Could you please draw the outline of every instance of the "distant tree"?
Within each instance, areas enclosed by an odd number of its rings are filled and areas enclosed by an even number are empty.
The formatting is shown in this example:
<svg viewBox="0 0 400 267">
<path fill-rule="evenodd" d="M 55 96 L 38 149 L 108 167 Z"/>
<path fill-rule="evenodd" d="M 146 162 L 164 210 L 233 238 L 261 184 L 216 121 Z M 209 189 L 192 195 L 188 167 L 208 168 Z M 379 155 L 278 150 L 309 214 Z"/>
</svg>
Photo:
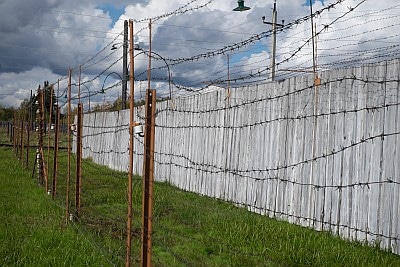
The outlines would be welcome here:
<svg viewBox="0 0 400 267">
<path fill-rule="evenodd" d="M 104 102 L 100 104 L 99 103 L 94 105 L 94 107 L 92 106 L 91 112 L 108 112 L 117 111 L 122 109 L 122 97 L 118 97 L 114 102 Z M 142 100 L 136 101 L 134 104 L 135 107 L 145 105 L 145 101 L 143 98 Z M 130 104 L 128 100 L 127 107 L 128 110 L 130 108 Z M 71 114 L 76 114 L 76 111 L 72 109 Z M 163 101 L 168 99 L 164 99 L 162 100 L 157 100 L 159 101 Z"/>
<path fill-rule="evenodd" d="M 38 107 L 38 104 L 34 103 L 36 102 L 36 96 L 34 95 L 28 99 L 24 99 L 20 105 L 19 109 L 24 111 L 25 118 L 24 118 L 27 122 L 30 114 L 35 114 Z M 32 116 L 34 115 L 30 115 Z"/>
<path fill-rule="evenodd" d="M 101 105 L 100 104 L 96 104 L 94 107 L 93 109 L 92 107 L 92 112 L 101 112 Z"/>
<path fill-rule="evenodd" d="M 141 106 L 146 104 L 144 103 L 146 102 L 143 98 L 142 100 L 136 101 L 134 104 L 135 107 Z"/>
<path fill-rule="evenodd" d="M 122 109 L 122 97 L 118 97 L 114 102 L 111 107 L 110 110 L 111 111 L 117 111 Z"/>
<path fill-rule="evenodd" d="M 50 111 L 52 108 L 52 114 L 55 114 L 56 108 L 55 110 L 55 105 L 57 100 L 55 96 L 54 87 L 47 81 L 44 82 L 44 87 L 41 89 L 40 85 L 38 89 L 38 90 L 42 90 L 44 93 L 44 97 L 45 117 L 48 122 Z M 29 117 L 29 113 L 31 116 L 35 116 L 36 113 L 39 106 L 38 104 L 39 102 L 38 95 L 37 93 L 33 95 L 28 99 L 24 99 L 20 105 L 20 109 L 27 111 L 23 114 L 25 114 L 25 117 L 26 121 Z M 55 116 L 53 116 L 52 121 L 53 123 L 55 120 Z"/>
<path fill-rule="evenodd" d="M 0 121 L 12 121 L 14 116 L 15 110 L 13 107 L 5 107 L 0 104 Z"/>
<path fill-rule="evenodd" d="M 111 111 L 112 107 L 112 105 L 107 102 L 101 104 L 97 104 L 93 107 L 95 108 L 92 108 L 92 112 L 102 112 Z"/>
<path fill-rule="evenodd" d="M 54 85 L 49 83 L 48 81 L 45 81 L 45 84 L 43 89 L 45 94 L 44 97 L 45 108 L 46 114 L 50 114 L 50 109 L 53 115 L 54 114 L 55 114 L 56 109 L 55 108 L 56 102 L 57 104 L 57 99 L 55 95 Z"/>
</svg>

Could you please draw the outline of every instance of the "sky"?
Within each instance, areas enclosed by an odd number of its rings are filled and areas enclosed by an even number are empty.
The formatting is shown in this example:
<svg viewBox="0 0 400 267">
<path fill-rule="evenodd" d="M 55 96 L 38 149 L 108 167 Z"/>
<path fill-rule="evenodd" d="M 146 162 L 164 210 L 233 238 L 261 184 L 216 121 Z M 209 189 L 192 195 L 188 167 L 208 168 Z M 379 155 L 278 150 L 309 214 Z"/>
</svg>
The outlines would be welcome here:
<svg viewBox="0 0 400 267">
<path fill-rule="evenodd" d="M 231 11 L 238 5 L 236 0 L 132 0 L 128 1 L 90 0 L 81 1 L 41 0 L 30 1 L 18 0 L 0 0 L 0 105 L 18 108 L 22 101 L 30 97 L 46 80 L 55 85 L 61 102 L 66 91 L 68 70 L 72 72 L 72 95 L 79 95 L 86 106 L 90 100 L 92 106 L 106 102 L 114 102 L 121 94 L 123 25 L 125 20 L 134 20 L 134 43 L 144 50 L 149 50 L 150 42 L 153 53 L 151 77 L 151 87 L 156 88 L 160 97 L 174 97 L 195 91 L 200 92 L 214 86 L 221 87 L 233 86 L 240 86 L 269 81 L 272 37 L 271 25 L 263 23 L 261 18 L 265 15 L 266 21 L 271 21 L 274 0 L 246 0 L 244 4 L 252 9 L 242 12 Z M 400 3 L 394 0 L 335 0 L 313 1 L 312 12 L 317 12 L 317 16 L 313 17 L 314 27 L 312 31 L 309 16 L 311 11 L 308 0 L 277 0 L 278 23 L 284 22 L 284 27 L 277 29 L 276 48 L 276 80 L 283 79 L 308 72 L 313 69 L 313 57 L 312 32 L 316 35 L 315 40 L 317 47 L 315 51 L 318 72 L 335 68 L 353 66 L 399 57 L 399 45 Z M 135 99 L 143 98 L 147 83 L 148 58 L 145 52 L 135 51 L 134 69 L 135 73 Z M 151 18 L 152 23 L 150 40 L 149 22 Z M 101 95 L 101 89 L 105 89 L 106 93 Z M 110 50 L 114 44 L 118 49 Z"/>
</svg>

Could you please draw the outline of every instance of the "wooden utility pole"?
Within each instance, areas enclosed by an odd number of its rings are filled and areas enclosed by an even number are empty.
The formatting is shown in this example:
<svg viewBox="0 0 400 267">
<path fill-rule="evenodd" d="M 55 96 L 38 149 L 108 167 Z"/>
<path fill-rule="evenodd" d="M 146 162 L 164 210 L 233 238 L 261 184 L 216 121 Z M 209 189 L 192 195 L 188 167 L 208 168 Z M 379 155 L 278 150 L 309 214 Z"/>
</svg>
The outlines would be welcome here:
<svg viewBox="0 0 400 267">
<path fill-rule="evenodd" d="M 127 97 L 127 81 L 128 75 L 127 68 L 127 64 L 128 44 L 128 22 L 126 19 L 124 22 L 124 27 L 123 46 L 123 64 L 122 83 L 122 109 L 126 109 Z"/>
<path fill-rule="evenodd" d="M 133 39 L 134 41 L 133 21 L 131 20 L 129 21 L 130 41 L 130 48 L 129 52 L 130 58 L 130 73 L 129 77 L 130 81 L 130 115 L 129 132 L 130 136 L 129 147 L 129 159 L 128 182 L 128 202 L 127 221 L 126 258 L 126 267 L 129 267 L 131 262 L 131 255 L 132 219 L 132 194 L 133 178 L 134 150 L 134 128 L 135 124 L 134 117 L 134 46 Z"/>
<path fill-rule="evenodd" d="M 272 41 L 271 48 L 272 52 L 271 61 L 271 68 L 270 77 L 273 82 L 275 79 L 275 67 L 276 47 L 276 28 L 277 26 L 282 27 L 284 26 L 282 20 L 282 24 L 278 24 L 277 21 L 277 15 L 276 4 L 276 0 L 274 2 L 272 17 L 272 22 L 268 22 L 264 21 L 265 19 L 265 17 L 261 17 L 263 18 L 263 23 L 266 24 L 271 25 L 272 27 Z"/>
<path fill-rule="evenodd" d="M 143 178 L 143 187 L 142 191 L 143 196 L 142 205 L 142 238 L 141 261 L 141 266 L 151 266 L 152 250 L 152 235 L 153 205 L 154 165 L 154 152 L 155 130 L 155 118 L 156 96 L 156 89 L 148 89 L 146 93 L 146 105 L 145 120 L 144 155 Z"/>
<path fill-rule="evenodd" d="M 312 44 L 313 48 L 312 46 L 313 65 L 313 70 L 315 76 L 316 70 L 315 51 L 315 47 L 314 42 L 315 38 L 314 33 L 313 13 L 312 6 L 312 0 L 309 0 L 310 9 L 310 13 L 311 29 Z"/>
</svg>

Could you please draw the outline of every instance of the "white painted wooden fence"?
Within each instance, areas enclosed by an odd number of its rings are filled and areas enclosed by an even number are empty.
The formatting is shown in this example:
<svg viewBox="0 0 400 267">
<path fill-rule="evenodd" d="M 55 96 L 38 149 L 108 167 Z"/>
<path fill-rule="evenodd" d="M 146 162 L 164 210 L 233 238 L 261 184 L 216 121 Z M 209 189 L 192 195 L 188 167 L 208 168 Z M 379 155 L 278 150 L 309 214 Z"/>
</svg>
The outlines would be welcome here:
<svg viewBox="0 0 400 267">
<path fill-rule="evenodd" d="M 230 201 L 256 212 L 304 226 L 336 233 L 345 238 L 371 242 L 380 242 L 380 246 L 400 255 L 400 107 L 399 59 L 376 64 L 346 69 L 334 70 L 320 74 L 322 84 L 314 89 L 312 76 L 296 77 L 284 81 L 232 89 L 229 97 L 224 89 L 176 99 L 157 104 L 155 174 L 157 181 L 167 181 L 182 189 Z M 129 109 L 119 112 L 84 115 L 83 157 L 90 157 L 96 162 L 118 170 L 128 171 L 128 131 Z M 135 172 L 141 173 L 143 146 L 139 136 L 134 145 L 135 154 Z M 145 115 L 139 107 L 136 112 L 138 121 Z"/>
</svg>

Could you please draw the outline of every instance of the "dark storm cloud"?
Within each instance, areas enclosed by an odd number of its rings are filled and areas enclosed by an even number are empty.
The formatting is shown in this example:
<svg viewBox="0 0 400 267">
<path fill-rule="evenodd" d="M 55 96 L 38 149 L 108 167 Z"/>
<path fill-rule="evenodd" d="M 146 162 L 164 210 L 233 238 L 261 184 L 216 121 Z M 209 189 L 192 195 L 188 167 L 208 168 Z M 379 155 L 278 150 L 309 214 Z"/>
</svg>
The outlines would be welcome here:
<svg viewBox="0 0 400 267">
<path fill-rule="evenodd" d="M 16 1 L 8 1 L 0 3 L 0 16 L 2 23 L 0 23 L 0 62 L 3 72 L 20 72 L 32 69 L 37 66 L 52 69 L 54 73 L 59 73 L 70 66 L 75 65 L 93 51 L 93 47 L 103 42 L 103 38 L 110 28 L 111 21 L 103 11 L 89 6 L 74 7 L 71 2 L 59 1 L 36 1 L 34 3 L 18 0 Z"/>
</svg>

